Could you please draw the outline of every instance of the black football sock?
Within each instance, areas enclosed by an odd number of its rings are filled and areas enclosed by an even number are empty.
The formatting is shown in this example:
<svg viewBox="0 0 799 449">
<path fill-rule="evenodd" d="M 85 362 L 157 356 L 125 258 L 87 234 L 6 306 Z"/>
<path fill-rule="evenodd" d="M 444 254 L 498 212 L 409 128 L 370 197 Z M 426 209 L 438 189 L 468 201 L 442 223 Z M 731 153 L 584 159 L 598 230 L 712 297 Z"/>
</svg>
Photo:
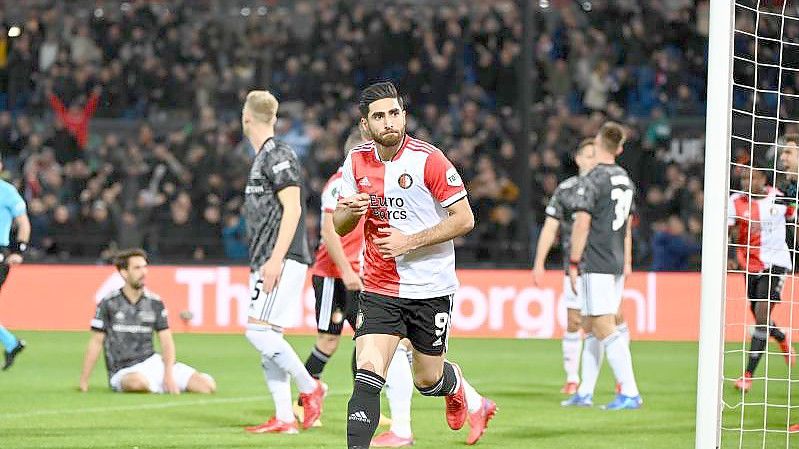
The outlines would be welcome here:
<svg viewBox="0 0 799 449">
<path fill-rule="evenodd" d="M 749 373 L 754 373 L 765 350 L 768 336 L 763 326 L 758 326 L 754 332 L 751 339 L 751 343 L 749 351 L 749 359 L 746 370 Z"/>
<path fill-rule="evenodd" d="M 458 383 L 457 375 L 454 368 L 450 362 L 444 361 L 443 375 L 435 384 L 429 387 L 422 387 L 416 386 L 417 390 L 424 396 L 447 396 L 455 393 Z"/>
<path fill-rule="evenodd" d="M 777 327 L 776 323 L 772 320 L 770 324 L 769 334 L 779 342 L 783 342 L 786 340 L 786 336 L 782 330 Z"/>
<path fill-rule="evenodd" d="M 305 363 L 305 366 L 307 370 L 314 378 L 319 379 L 331 355 L 323 353 L 317 346 L 314 346 Z"/>
<path fill-rule="evenodd" d="M 383 378 L 375 373 L 364 369 L 360 369 L 356 371 L 352 396 L 348 404 L 347 439 L 349 449 L 368 449 L 380 418 L 380 393 L 385 382 Z"/>
</svg>

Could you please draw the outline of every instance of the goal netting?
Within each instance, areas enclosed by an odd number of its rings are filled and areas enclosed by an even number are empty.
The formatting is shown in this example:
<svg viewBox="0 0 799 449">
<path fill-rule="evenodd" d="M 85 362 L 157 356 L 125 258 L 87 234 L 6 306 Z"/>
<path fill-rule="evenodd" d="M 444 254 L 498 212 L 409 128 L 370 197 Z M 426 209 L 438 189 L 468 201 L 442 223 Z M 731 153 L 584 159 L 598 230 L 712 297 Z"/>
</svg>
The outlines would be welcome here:
<svg viewBox="0 0 799 449">
<path fill-rule="evenodd" d="M 705 195 L 703 261 L 702 318 L 699 363 L 699 391 L 697 397 L 697 448 L 799 448 L 799 432 L 790 432 L 791 425 L 799 424 L 799 375 L 779 342 L 783 333 L 789 344 L 799 333 L 799 289 L 793 267 L 797 242 L 795 204 L 796 165 L 788 160 L 798 154 L 790 136 L 799 132 L 799 0 L 715 0 L 711 2 Z M 751 299 L 757 299 L 761 307 L 774 306 L 767 321 L 761 308 L 759 323 L 754 316 Z M 743 378 L 759 354 L 759 362 L 750 379 Z M 788 265 L 785 275 L 779 275 L 776 265 Z M 753 338 L 768 342 L 763 349 L 761 343 L 753 345 Z M 772 291 L 781 291 L 779 301 Z"/>
</svg>

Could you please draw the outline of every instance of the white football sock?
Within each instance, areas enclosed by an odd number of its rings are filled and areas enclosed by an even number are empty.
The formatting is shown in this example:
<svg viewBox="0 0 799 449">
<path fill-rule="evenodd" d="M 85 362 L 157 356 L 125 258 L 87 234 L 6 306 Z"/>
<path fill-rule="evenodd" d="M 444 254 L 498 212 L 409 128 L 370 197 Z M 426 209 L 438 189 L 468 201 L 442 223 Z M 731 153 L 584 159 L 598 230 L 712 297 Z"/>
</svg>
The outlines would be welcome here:
<svg viewBox="0 0 799 449">
<path fill-rule="evenodd" d="M 288 373 L 281 368 L 272 360 L 267 357 L 262 357 L 262 364 L 267 385 L 272 395 L 275 406 L 275 415 L 278 420 L 290 423 L 294 422 L 295 418 L 292 407 L 291 388 Z"/>
<path fill-rule="evenodd" d="M 254 346 L 258 349 L 262 356 L 270 358 L 276 365 L 284 370 L 293 378 L 297 385 L 298 389 L 301 393 L 311 393 L 316 389 L 317 385 L 316 380 L 310 375 L 297 354 L 291 346 L 284 338 L 282 333 L 270 328 L 252 326 L 248 326 L 246 336 Z"/>
<path fill-rule="evenodd" d="M 631 339 L 628 325 L 626 321 L 618 325 L 617 326 L 617 330 L 619 333 L 621 337 L 627 346 L 629 347 Z"/>
<path fill-rule="evenodd" d="M 407 350 L 401 345 L 399 345 L 394 355 L 387 371 L 385 389 L 392 421 L 390 430 L 396 435 L 403 438 L 412 438 L 411 421 L 411 400 L 414 387 L 413 380 L 413 376 Z"/>
<path fill-rule="evenodd" d="M 633 370 L 631 354 L 628 346 L 618 332 L 614 332 L 603 341 L 609 364 L 613 370 L 616 378 L 621 384 L 621 394 L 633 397 L 638 396 L 639 394 Z"/>
<path fill-rule="evenodd" d="M 575 332 L 566 332 L 563 336 L 562 340 L 563 362 L 564 369 L 567 377 L 567 382 L 572 383 L 579 383 L 580 381 L 579 373 L 580 359 L 580 353 L 582 349 L 582 338 L 579 331 Z"/>
<path fill-rule="evenodd" d="M 595 338 L 592 334 L 587 334 L 584 341 L 582 354 L 581 367 L 582 365 L 581 374 L 582 379 L 578 391 L 579 395 L 584 396 L 589 394 L 593 395 L 599 373 L 603 355 L 602 347 L 602 343 Z"/>
<path fill-rule="evenodd" d="M 477 411 L 482 407 L 482 397 L 470 384 L 465 377 L 462 377 L 465 396 L 468 410 L 471 414 Z"/>
</svg>

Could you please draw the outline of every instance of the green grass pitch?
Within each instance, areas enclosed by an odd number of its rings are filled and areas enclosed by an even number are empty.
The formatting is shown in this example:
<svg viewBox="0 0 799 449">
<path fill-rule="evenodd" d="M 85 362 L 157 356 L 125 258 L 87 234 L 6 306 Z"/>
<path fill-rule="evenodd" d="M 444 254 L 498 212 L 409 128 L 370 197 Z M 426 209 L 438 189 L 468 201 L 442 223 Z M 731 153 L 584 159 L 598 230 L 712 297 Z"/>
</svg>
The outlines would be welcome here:
<svg viewBox="0 0 799 449">
<path fill-rule="evenodd" d="M 179 396 L 123 395 L 108 391 L 104 366 L 99 362 L 88 394 L 79 393 L 76 387 L 88 333 L 19 332 L 29 346 L 12 369 L 0 375 L 0 448 L 267 448 L 345 448 L 345 411 L 351 388 L 349 369 L 350 339 L 346 339 L 328 366 L 323 379 L 331 386 L 323 417 L 324 427 L 289 436 L 246 434 L 241 427 L 258 423 L 271 416 L 272 405 L 262 377 L 257 354 L 241 335 L 177 334 L 178 359 L 216 376 L 220 391 L 212 396 L 184 395 Z M 486 448 L 524 448 L 669 449 L 693 447 L 695 403 L 696 344 L 634 342 L 632 350 L 645 405 L 640 411 L 608 412 L 595 409 L 564 409 L 559 406 L 562 377 L 559 341 L 452 339 L 449 356 L 460 363 L 477 390 L 497 401 L 500 409 L 479 446 Z M 413 427 L 418 448 L 463 447 L 467 430 L 451 432 L 444 421 L 442 400 L 415 395 L 413 401 Z M 611 400 L 613 381 L 606 364 L 597 388 L 597 405 Z M 745 423 L 755 428 L 763 427 L 763 408 L 747 407 Z M 769 376 L 786 376 L 785 364 L 778 355 L 770 357 Z M 289 337 L 303 359 L 314 341 L 309 337 Z M 788 447 L 788 437 L 784 434 L 768 435 L 769 447 Z M 787 392 L 771 385 L 769 400 L 787 404 Z M 769 409 L 769 421 L 785 421 L 785 409 Z M 739 447 L 738 433 L 726 433 L 724 447 Z M 761 447 L 762 431 L 759 439 L 748 434 L 743 447 Z M 730 357 L 727 375 L 731 375 L 741 363 Z M 740 415 L 725 414 L 728 423 L 740 424 Z M 757 385 L 751 399 L 764 396 L 762 385 Z M 724 396 L 733 401 L 737 395 L 727 386 Z M 799 438 L 791 436 L 791 444 L 799 444 Z"/>
</svg>

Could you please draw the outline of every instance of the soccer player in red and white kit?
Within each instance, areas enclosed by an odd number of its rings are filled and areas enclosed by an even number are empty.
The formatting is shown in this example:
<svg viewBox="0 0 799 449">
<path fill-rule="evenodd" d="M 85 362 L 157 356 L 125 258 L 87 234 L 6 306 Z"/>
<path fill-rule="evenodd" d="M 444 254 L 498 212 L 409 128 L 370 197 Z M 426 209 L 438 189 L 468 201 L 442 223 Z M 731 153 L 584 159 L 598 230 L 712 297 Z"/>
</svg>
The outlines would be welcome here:
<svg viewBox="0 0 799 449">
<path fill-rule="evenodd" d="M 341 168 L 329 178 L 321 192 L 321 220 L 320 227 L 321 241 L 315 255 L 316 260 L 311 269 L 312 281 L 316 299 L 317 340 L 313 349 L 306 360 L 305 365 L 309 373 L 316 378 L 320 378 L 328 360 L 337 350 L 345 320 L 354 330 L 358 296 L 363 288 L 360 272 L 361 258 L 363 246 L 363 229 L 360 224 L 354 228 L 352 232 L 342 237 L 336 233 L 332 219 L 337 203 L 342 181 L 342 172 Z M 350 149 L 362 144 L 367 140 L 360 130 L 351 135 L 345 144 L 345 148 Z M 354 353 L 353 355 L 353 377 L 355 372 Z"/>
<path fill-rule="evenodd" d="M 768 172 L 756 169 L 744 169 L 740 175 L 742 192 L 731 195 L 728 204 L 728 225 L 736 238 L 730 239 L 738 243 L 736 250 L 739 268 L 746 271 L 747 294 L 756 323 L 749 350 L 749 359 L 743 376 L 735 381 L 734 387 L 745 392 L 751 388 L 753 375 L 766 348 L 770 335 L 778 342 L 787 362 L 792 366 L 795 362 L 795 356 L 786 335 L 769 316 L 780 299 L 785 276 L 792 268 L 792 260 L 786 241 L 786 218 L 793 218 L 796 211 L 793 205 L 780 204 L 777 200 L 784 195 L 777 189 L 767 186 Z"/>
<path fill-rule="evenodd" d="M 421 395 L 446 397 L 447 423 L 454 430 L 460 429 L 468 419 L 472 429 L 466 442 L 473 445 L 482 435 L 497 408 L 493 402 L 480 396 L 465 380 L 459 367 L 445 359 L 453 296 L 458 286 L 456 277 L 453 239 L 466 234 L 473 228 L 474 219 L 463 183 L 457 171 L 439 149 L 405 134 L 406 112 L 396 89 L 390 82 L 380 82 L 367 87 L 361 94 L 359 105 L 362 119 L 374 140 L 352 149 L 344 164 L 339 204 L 333 217 L 336 230 L 341 236 L 350 233 L 364 216 L 365 252 L 364 290 L 360 298 L 355 335 L 357 369 L 352 396 L 349 402 L 347 434 L 349 449 L 368 448 L 377 425 L 380 412 L 380 394 L 389 365 L 401 338 L 406 336 L 413 345 L 414 382 Z"/>
</svg>

